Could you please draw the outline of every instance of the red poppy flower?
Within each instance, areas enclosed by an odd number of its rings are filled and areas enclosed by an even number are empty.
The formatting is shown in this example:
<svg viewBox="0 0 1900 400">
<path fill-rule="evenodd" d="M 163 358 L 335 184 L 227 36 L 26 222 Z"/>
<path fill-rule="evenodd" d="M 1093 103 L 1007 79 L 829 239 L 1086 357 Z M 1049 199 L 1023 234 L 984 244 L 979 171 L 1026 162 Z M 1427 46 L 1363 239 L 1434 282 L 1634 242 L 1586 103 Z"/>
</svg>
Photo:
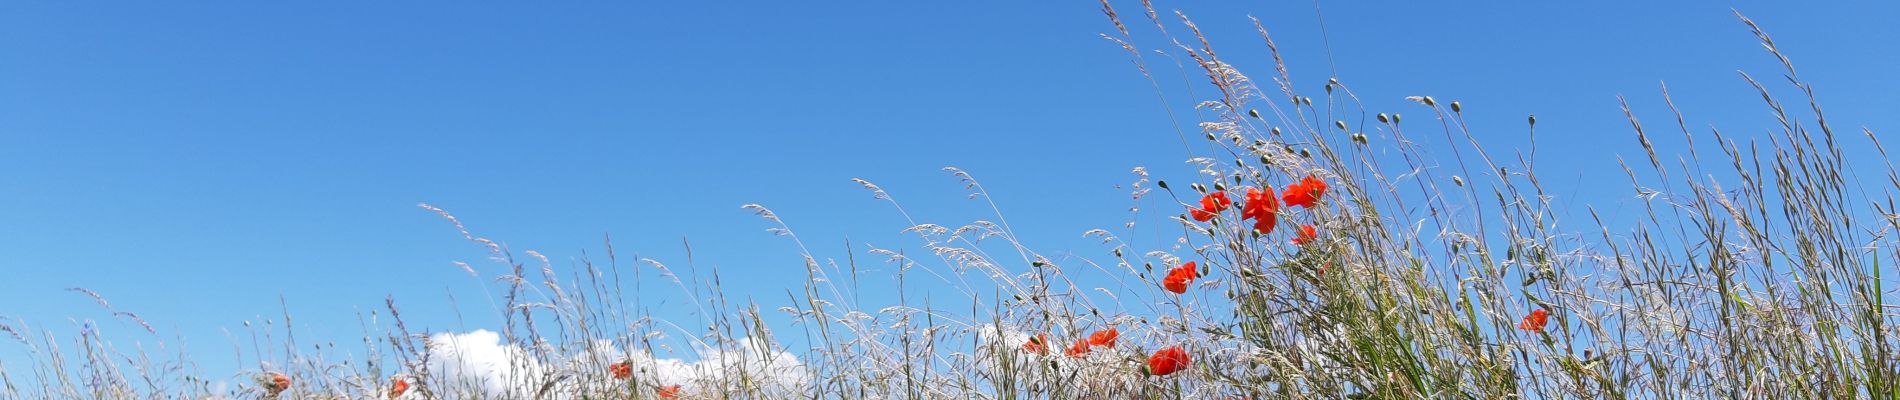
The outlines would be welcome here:
<svg viewBox="0 0 1900 400">
<path fill-rule="evenodd" d="M 1119 333 L 1117 329 L 1111 327 L 1109 329 L 1092 333 L 1087 340 L 1089 344 L 1094 346 L 1113 347 L 1115 342 L 1118 337 Z"/>
<path fill-rule="evenodd" d="M 632 373 L 632 367 L 629 361 L 622 361 L 609 366 L 609 371 L 613 378 L 622 380 L 629 379 Z"/>
<path fill-rule="evenodd" d="M 1519 328 L 1523 330 L 1535 333 L 1542 333 L 1547 323 L 1550 312 L 1544 309 L 1538 309 L 1533 311 L 1521 321 Z"/>
<path fill-rule="evenodd" d="M 1027 352 L 1043 354 L 1046 354 L 1047 350 L 1045 334 L 1039 334 L 1036 336 L 1031 338 L 1022 345 L 1022 349 Z"/>
<path fill-rule="evenodd" d="M 281 373 L 275 372 L 271 372 L 263 376 L 261 380 L 267 392 L 274 396 L 288 389 L 292 384 L 292 380 L 287 376 Z"/>
<path fill-rule="evenodd" d="M 1291 244 L 1298 246 L 1302 246 L 1315 240 L 1317 235 L 1315 225 L 1307 224 L 1300 226 L 1297 236 L 1291 240 Z"/>
<path fill-rule="evenodd" d="M 1164 376 L 1186 369 L 1191 363 L 1190 357 L 1186 351 L 1177 346 L 1162 349 L 1153 354 L 1148 360 L 1145 371 L 1151 375 Z"/>
<path fill-rule="evenodd" d="M 1198 273 L 1195 262 L 1190 261 L 1178 267 L 1171 269 L 1165 277 L 1163 281 L 1164 289 L 1179 294 L 1185 293 L 1188 285 L 1196 278 Z"/>
<path fill-rule="evenodd" d="M 1225 192 L 1215 192 L 1205 195 L 1200 201 L 1200 209 L 1190 209 L 1190 214 L 1195 220 L 1203 222 L 1210 220 L 1230 206 L 1232 201 Z"/>
<path fill-rule="evenodd" d="M 666 399 L 673 399 L 678 397 L 682 390 L 681 385 L 670 385 L 659 388 L 656 393 L 659 398 Z"/>
<path fill-rule="evenodd" d="M 392 399 L 399 397 L 409 389 L 410 384 L 404 379 L 400 377 L 392 377 L 388 397 Z"/>
<path fill-rule="evenodd" d="M 1318 200 L 1323 196 L 1327 189 L 1325 182 L 1319 179 L 1309 175 L 1300 182 L 1288 186 L 1284 195 L 1284 201 L 1289 206 L 1298 206 L 1310 208 L 1316 205 Z"/>
<path fill-rule="evenodd" d="M 1080 358 L 1087 354 L 1091 350 L 1090 343 L 1087 339 L 1078 339 L 1075 343 L 1070 346 L 1065 352 L 1066 355 L 1073 358 Z"/>
<path fill-rule="evenodd" d="M 1244 201 L 1242 212 L 1243 219 L 1250 218 L 1255 220 L 1254 229 L 1262 234 L 1267 234 L 1271 232 L 1277 222 L 1277 217 L 1279 206 L 1278 202 L 1273 193 L 1273 189 L 1269 187 L 1264 189 L 1248 188 Z"/>
</svg>

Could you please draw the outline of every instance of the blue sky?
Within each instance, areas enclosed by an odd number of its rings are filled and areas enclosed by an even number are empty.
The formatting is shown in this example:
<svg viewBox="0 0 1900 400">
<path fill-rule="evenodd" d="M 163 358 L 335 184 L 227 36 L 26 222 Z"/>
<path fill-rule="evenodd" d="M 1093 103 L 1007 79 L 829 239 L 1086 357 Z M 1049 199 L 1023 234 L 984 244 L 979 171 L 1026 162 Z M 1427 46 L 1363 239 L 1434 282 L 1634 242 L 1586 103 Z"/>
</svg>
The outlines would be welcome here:
<svg viewBox="0 0 1900 400">
<path fill-rule="evenodd" d="M 1190 176 L 1165 106 L 1191 120 L 1191 99 L 1174 68 L 1157 64 L 1170 104 L 1161 103 L 1121 50 L 1097 36 L 1112 29 L 1092 1 L 962 2 L 681 2 L 560 4 L 340 3 L 305 5 L 240 2 L 140 3 L 17 2 L 0 4 L 0 278 L 0 315 L 61 332 L 74 330 L 68 318 L 95 319 L 128 340 L 148 341 L 65 287 L 88 287 L 218 360 L 229 358 L 225 330 L 281 314 L 280 297 L 308 336 L 348 342 L 361 335 L 356 316 L 394 295 L 414 324 L 442 331 L 492 327 L 477 284 L 449 263 L 480 260 L 480 252 L 416 202 L 434 203 L 459 215 L 475 232 L 564 261 L 601 250 L 602 234 L 612 234 L 618 250 L 684 265 L 681 238 L 691 239 L 699 266 L 721 270 L 730 294 L 773 306 L 804 277 L 795 249 L 738 205 L 757 202 L 771 207 L 824 256 L 843 258 L 842 241 L 888 246 L 908 244 L 902 219 L 848 180 L 857 176 L 879 183 L 924 220 L 956 224 L 984 215 L 942 166 L 957 165 L 980 178 L 1024 237 L 1047 253 L 1101 251 L 1079 232 L 1125 221 L 1131 167 L 1147 165 L 1161 178 Z M 1537 2 L 1458 4 L 1324 2 L 1324 40 L 1310 1 L 1162 3 L 1185 9 L 1243 70 L 1265 80 L 1269 62 L 1245 15 L 1256 15 L 1272 30 L 1302 88 L 1315 93 L 1332 68 L 1376 110 L 1424 114 L 1400 99 L 1410 94 L 1461 100 L 1483 141 L 1521 145 L 1523 116 L 1538 114 L 1540 142 L 1560 195 L 1614 211 L 1628 189 L 1615 170 L 1615 154 L 1639 155 L 1614 97 L 1623 93 L 1652 125 L 1668 126 L 1656 84 L 1666 80 L 1695 127 L 1712 123 L 1740 135 L 1761 134 L 1771 121 L 1736 69 L 1775 82 L 1779 71 L 1728 10 L 1737 7 L 1764 25 L 1819 90 L 1834 122 L 1891 132 L 1900 100 L 1898 7 L 1882 2 Z M 1134 2 L 1118 4 L 1132 24 L 1145 26 Z M 675 295 L 653 289 L 642 296 L 659 302 Z M 455 314 L 447 294 L 455 292 L 465 318 Z"/>
</svg>

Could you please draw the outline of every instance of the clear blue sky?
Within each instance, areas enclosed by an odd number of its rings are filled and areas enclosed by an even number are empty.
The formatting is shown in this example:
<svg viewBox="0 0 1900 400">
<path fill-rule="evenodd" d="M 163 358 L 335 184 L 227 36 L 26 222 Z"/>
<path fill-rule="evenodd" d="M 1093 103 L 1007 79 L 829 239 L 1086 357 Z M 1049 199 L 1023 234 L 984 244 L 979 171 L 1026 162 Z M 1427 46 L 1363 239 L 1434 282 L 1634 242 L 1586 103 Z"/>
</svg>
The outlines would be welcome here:
<svg viewBox="0 0 1900 400">
<path fill-rule="evenodd" d="M 70 334 L 68 318 L 95 319 L 120 339 L 148 341 L 65 287 L 88 287 L 151 321 L 165 338 L 183 336 L 217 368 L 230 356 L 224 329 L 279 314 L 280 295 L 303 327 L 304 341 L 357 339 L 356 315 L 395 295 L 414 325 L 439 330 L 495 329 L 476 284 L 449 262 L 482 258 L 442 220 L 413 206 L 425 201 L 456 212 L 477 233 L 562 260 L 600 251 L 601 235 L 611 232 L 619 249 L 684 266 L 681 238 L 691 238 L 701 267 L 724 271 L 731 294 L 756 297 L 770 309 L 803 277 L 796 251 L 738 205 L 763 202 L 784 217 L 822 256 L 843 258 L 842 240 L 889 246 L 908 244 L 902 219 L 847 180 L 858 176 L 881 184 L 927 221 L 961 224 L 983 212 L 940 167 L 958 165 L 984 181 L 1018 230 L 1045 253 L 1100 253 L 1080 232 L 1125 221 L 1130 167 L 1148 165 L 1162 178 L 1187 179 L 1183 151 L 1162 105 L 1120 49 L 1096 36 L 1111 29 L 1093 1 L 813 2 L 646 2 L 478 5 L 441 2 L 287 4 L 246 2 L 115 3 L 32 1 L 0 5 L 0 314 Z M 1899 8 L 1888 2 L 1493 2 L 1482 4 L 1322 2 L 1337 73 L 1377 110 L 1424 114 L 1399 99 L 1410 94 L 1462 100 L 1484 141 L 1519 145 L 1524 115 L 1534 113 L 1559 194 L 1615 206 L 1628 188 L 1614 172 L 1614 152 L 1638 155 L 1613 96 L 1625 93 L 1652 125 L 1667 126 L 1656 85 L 1666 80 L 1695 127 L 1713 123 L 1739 135 L 1767 130 L 1765 109 L 1733 72 L 1744 68 L 1775 84 L 1778 70 L 1728 10 L 1736 6 L 1763 24 L 1816 85 L 1835 122 L 1891 132 L 1900 102 Z M 1245 15 L 1257 15 L 1271 29 L 1305 90 L 1315 93 L 1330 73 L 1312 4 L 1306 1 L 1161 2 L 1187 11 L 1245 71 L 1266 80 L 1268 60 Z M 1191 104 L 1173 68 L 1157 64 L 1178 113 Z M 1144 27 L 1135 2 L 1122 3 L 1123 16 Z M 459 323 L 446 296 L 455 292 L 468 319 Z"/>
</svg>

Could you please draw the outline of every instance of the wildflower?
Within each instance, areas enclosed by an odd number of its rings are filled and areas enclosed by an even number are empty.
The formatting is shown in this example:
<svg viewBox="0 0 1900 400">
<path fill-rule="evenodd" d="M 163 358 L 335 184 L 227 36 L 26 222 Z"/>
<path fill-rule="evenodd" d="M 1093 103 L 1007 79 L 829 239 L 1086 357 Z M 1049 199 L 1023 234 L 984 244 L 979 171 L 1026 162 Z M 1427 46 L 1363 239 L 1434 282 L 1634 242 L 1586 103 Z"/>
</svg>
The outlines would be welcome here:
<svg viewBox="0 0 1900 400">
<path fill-rule="evenodd" d="M 1535 333 L 1540 333 L 1544 332 L 1545 327 L 1548 322 L 1549 311 L 1541 308 L 1533 311 L 1523 319 L 1519 326 L 1521 330 L 1529 331 Z"/>
<path fill-rule="evenodd" d="M 678 397 L 682 390 L 681 386 L 676 384 L 677 385 L 670 385 L 659 388 L 656 392 L 657 396 L 662 399 L 673 399 Z"/>
<path fill-rule="evenodd" d="M 388 397 L 392 399 L 402 396 L 409 388 L 410 384 L 406 380 L 401 377 L 392 377 Z"/>
<path fill-rule="evenodd" d="M 1090 345 L 1094 346 L 1113 347 L 1115 342 L 1118 337 L 1119 333 L 1117 329 L 1112 327 L 1106 330 L 1094 332 L 1089 336 L 1087 340 Z"/>
<path fill-rule="evenodd" d="M 1066 355 L 1072 358 L 1081 358 L 1089 352 L 1091 351 L 1091 345 L 1089 340 L 1085 338 L 1079 339 L 1065 351 L 1065 355 Z"/>
<path fill-rule="evenodd" d="M 1300 226 L 1297 236 L 1290 241 L 1292 245 L 1302 246 L 1315 240 L 1317 236 L 1315 225 L 1308 224 Z"/>
<path fill-rule="evenodd" d="M 1165 277 L 1163 281 L 1164 289 L 1179 294 L 1185 293 L 1188 284 L 1192 282 L 1197 276 L 1197 271 L 1195 262 L 1190 261 L 1178 267 L 1171 269 Z"/>
<path fill-rule="evenodd" d="M 1206 195 L 1200 199 L 1201 208 L 1190 210 L 1190 214 L 1195 220 L 1204 222 L 1210 220 L 1219 213 L 1227 209 L 1231 204 L 1231 200 L 1225 192 L 1215 192 Z"/>
<path fill-rule="evenodd" d="M 1176 346 L 1162 349 L 1153 354 L 1148 360 L 1144 371 L 1150 375 L 1165 376 L 1185 369 L 1191 364 L 1191 360 L 1187 352 L 1180 347 Z"/>
<path fill-rule="evenodd" d="M 1269 234 L 1276 224 L 1279 205 L 1271 187 L 1263 189 L 1248 188 L 1244 201 L 1242 212 L 1242 219 L 1255 219 L 1254 229 L 1262 234 Z"/>
<path fill-rule="evenodd" d="M 258 382 L 264 388 L 268 395 L 274 397 L 288 389 L 292 384 L 292 380 L 287 376 L 278 372 L 270 372 L 257 378 Z"/>
<path fill-rule="evenodd" d="M 609 371 L 613 378 L 622 380 L 629 379 L 632 374 L 632 367 L 629 361 L 620 361 L 609 366 Z"/>
<path fill-rule="evenodd" d="M 1327 186 L 1325 182 L 1315 177 L 1309 175 L 1297 183 L 1288 186 L 1284 195 L 1284 201 L 1289 206 L 1299 206 L 1309 208 L 1314 207 L 1327 190 Z"/>
<path fill-rule="evenodd" d="M 1022 345 L 1022 349 L 1027 352 L 1042 354 L 1047 354 L 1046 338 L 1046 334 L 1039 334 L 1036 336 L 1031 338 Z"/>
</svg>

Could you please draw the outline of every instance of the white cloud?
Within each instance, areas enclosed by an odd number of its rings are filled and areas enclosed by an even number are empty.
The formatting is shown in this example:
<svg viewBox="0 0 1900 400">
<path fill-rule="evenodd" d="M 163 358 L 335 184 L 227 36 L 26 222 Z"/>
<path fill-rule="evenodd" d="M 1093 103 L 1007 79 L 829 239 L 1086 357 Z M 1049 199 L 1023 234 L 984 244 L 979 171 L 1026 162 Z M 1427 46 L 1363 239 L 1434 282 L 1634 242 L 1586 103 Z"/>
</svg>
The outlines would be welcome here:
<svg viewBox="0 0 1900 400">
<path fill-rule="evenodd" d="M 502 344 L 498 334 L 484 329 L 464 334 L 439 333 L 432 336 L 428 350 L 430 372 L 441 379 L 440 384 L 447 384 L 438 391 L 459 392 L 470 390 L 494 396 L 531 396 L 532 391 L 522 387 L 544 375 L 544 368 L 521 348 L 511 344 Z"/>
<path fill-rule="evenodd" d="M 551 387 L 550 396 L 559 399 L 578 398 L 579 393 L 600 393 L 625 383 L 607 378 L 607 365 L 628 360 L 633 366 L 634 379 L 655 384 L 680 385 L 689 393 L 702 391 L 721 392 L 739 389 L 740 381 L 754 385 L 747 388 L 768 395 L 790 395 L 803 392 L 811 378 L 808 370 L 795 355 L 742 339 L 721 347 L 697 347 L 699 362 L 668 358 L 655 358 L 643 353 L 629 354 L 607 341 L 599 341 L 573 354 L 559 354 L 555 351 L 536 352 L 550 355 L 550 360 L 543 361 L 519 346 L 503 342 L 499 334 L 484 329 L 460 334 L 442 333 L 432 336 L 429 348 L 429 367 L 436 380 L 437 389 L 456 393 L 479 392 L 493 397 L 512 398 L 532 398 L 540 390 Z"/>
</svg>

